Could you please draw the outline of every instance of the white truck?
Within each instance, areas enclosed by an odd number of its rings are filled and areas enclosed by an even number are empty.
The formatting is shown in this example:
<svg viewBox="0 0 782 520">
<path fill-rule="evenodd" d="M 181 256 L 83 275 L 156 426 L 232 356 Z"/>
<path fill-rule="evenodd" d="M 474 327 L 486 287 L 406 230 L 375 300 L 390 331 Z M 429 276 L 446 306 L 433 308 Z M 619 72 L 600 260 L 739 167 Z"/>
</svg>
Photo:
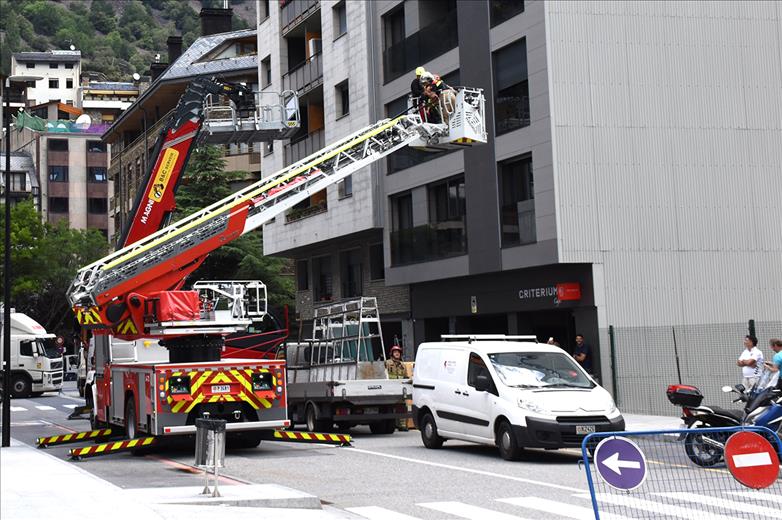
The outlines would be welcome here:
<svg viewBox="0 0 782 520">
<path fill-rule="evenodd" d="M 56 335 L 48 333 L 39 323 L 23 313 L 18 313 L 11 309 L 11 329 L 10 362 L 11 396 L 15 398 L 38 396 L 45 392 L 58 391 L 62 388 L 63 376 L 63 356 L 56 344 Z M 0 347 L 4 339 L 0 333 Z M 4 317 L 0 312 L 0 325 Z M 0 349 L 0 361 L 4 349 Z"/>
<path fill-rule="evenodd" d="M 304 423 L 309 432 L 328 432 L 334 427 L 343 431 L 360 424 L 368 425 L 373 434 L 392 434 L 396 429 L 397 422 L 411 417 L 405 401 L 412 396 L 411 379 L 389 379 L 385 364 L 385 354 L 376 299 L 372 297 L 363 297 L 358 299 L 314 308 L 313 338 L 305 342 L 288 344 L 286 348 L 286 361 L 288 373 L 287 398 L 293 423 Z"/>
</svg>

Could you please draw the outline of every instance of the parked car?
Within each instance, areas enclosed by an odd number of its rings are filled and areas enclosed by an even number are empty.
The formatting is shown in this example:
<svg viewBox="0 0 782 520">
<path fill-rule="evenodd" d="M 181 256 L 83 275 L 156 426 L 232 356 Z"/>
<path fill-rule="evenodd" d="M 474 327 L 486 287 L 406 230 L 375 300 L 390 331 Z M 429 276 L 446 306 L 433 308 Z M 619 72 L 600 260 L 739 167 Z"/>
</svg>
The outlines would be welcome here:
<svg viewBox="0 0 782 520">
<path fill-rule="evenodd" d="M 595 382 L 568 353 L 556 346 L 538 343 L 533 336 L 475 335 L 442 336 L 443 341 L 421 344 L 417 352 L 413 380 L 413 418 L 421 433 L 423 444 L 428 448 L 440 448 L 447 439 L 455 439 L 498 446 L 501 457 L 508 460 L 517 459 L 525 448 L 555 449 L 569 447 L 580 447 L 585 436 L 596 431 L 624 431 L 624 420 L 609 393 Z"/>
</svg>

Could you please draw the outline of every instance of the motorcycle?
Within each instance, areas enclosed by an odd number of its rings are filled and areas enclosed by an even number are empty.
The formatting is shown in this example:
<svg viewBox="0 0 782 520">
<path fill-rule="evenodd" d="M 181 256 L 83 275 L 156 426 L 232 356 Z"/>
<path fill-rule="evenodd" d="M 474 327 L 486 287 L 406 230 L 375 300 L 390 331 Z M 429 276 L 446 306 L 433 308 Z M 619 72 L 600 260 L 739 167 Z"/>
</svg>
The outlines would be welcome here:
<svg viewBox="0 0 782 520">
<path fill-rule="evenodd" d="M 782 433 L 782 388 L 769 386 L 772 374 L 766 372 L 752 389 L 747 390 L 743 385 L 726 386 L 721 389 L 727 393 L 733 392 L 739 395 L 733 402 L 745 402 L 744 409 L 728 409 L 711 405 L 701 405 L 703 397 L 697 387 L 686 385 L 672 385 L 668 387 L 667 394 L 669 401 L 682 408 L 682 419 L 688 429 L 696 431 L 684 434 L 685 451 L 689 459 L 698 466 L 711 467 L 723 461 L 724 446 L 731 432 L 696 432 L 699 428 L 750 426 L 764 426 L 778 434 Z M 773 435 L 767 434 L 772 445 L 776 445 L 782 456 L 782 448 Z"/>
</svg>

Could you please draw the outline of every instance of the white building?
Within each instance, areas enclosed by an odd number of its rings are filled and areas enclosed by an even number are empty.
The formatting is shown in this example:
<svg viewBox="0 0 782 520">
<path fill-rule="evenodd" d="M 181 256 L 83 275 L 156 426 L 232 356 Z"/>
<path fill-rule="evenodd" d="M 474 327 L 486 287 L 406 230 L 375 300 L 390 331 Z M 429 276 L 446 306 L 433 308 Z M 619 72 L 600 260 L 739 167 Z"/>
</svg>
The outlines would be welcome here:
<svg viewBox="0 0 782 520">
<path fill-rule="evenodd" d="M 78 106 L 81 69 L 81 51 L 58 50 L 43 52 L 21 52 L 12 54 L 11 71 L 12 75 L 38 76 L 44 78 L 28 84 L 27 97 L 29 105 L 38 105 L 52 101 L 57 101 L 65 104 Z"/>
</svg>

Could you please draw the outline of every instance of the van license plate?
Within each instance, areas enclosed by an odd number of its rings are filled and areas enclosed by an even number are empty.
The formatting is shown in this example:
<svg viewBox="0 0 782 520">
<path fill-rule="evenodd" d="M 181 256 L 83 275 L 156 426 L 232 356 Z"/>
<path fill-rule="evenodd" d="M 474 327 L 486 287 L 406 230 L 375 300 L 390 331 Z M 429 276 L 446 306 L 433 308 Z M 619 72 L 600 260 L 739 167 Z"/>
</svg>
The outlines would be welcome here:
<svg viewBox="0 0 782 520">
<path fill-rule="evenodd" d="M 211 393 L 216 394 L 230 393 L 230 385 L 212 385 L 211 389 Z"/>
<path fill-rule="evenodd" d="M 584 435 L 597 432 L 596 431 L 596 427 L 593 425 L 577 425 L 576 428 L 576 434 L 583 435 Z"/>
</svg>

